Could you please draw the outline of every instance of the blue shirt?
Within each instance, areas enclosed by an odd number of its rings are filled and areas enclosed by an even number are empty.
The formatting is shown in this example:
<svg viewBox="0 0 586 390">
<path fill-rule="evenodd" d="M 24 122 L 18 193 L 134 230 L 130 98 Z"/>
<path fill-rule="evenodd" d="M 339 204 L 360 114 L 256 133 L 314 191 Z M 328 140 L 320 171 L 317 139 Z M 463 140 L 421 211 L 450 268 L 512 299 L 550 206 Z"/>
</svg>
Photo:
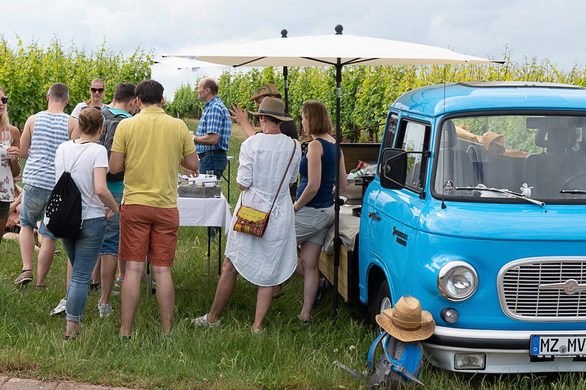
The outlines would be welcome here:
<svg viewBox="0 0 586 390">
<path fill-rule="evenodd" d="M 218 144 L 212 145 L 196 144 L 196 151 L 199 153 L 215 150 L 228 150 L 228 144 L 231 134 L 231 120 L 228 116 L 229 114 L 228 110 L 218 96 L 205 103 L 203 112 L 197 129 L 196 136 L 203 136 L 210 133 L 219 135 Z"/>
<path fill-rule="evenodd" d="M 305 206 L 316 208 L 325 208 L 334 205 L 333 188 L 335 180 L 336 164 L 336 147 L 335 143 L 331 143 L 321 138 L 316 138 L 322 145 L 323 152 L 321 158 L 321 163 L 322 167 L 321 174 L 321 181 L 319 189 L 316 195 Z M 308 183 L 308 161 L 306 156 L 303 156 L 300 163 L 299 173 L 301 179 L 297 191 L 297 199 L 299 198 L 305 189 Z"/>
</svg>

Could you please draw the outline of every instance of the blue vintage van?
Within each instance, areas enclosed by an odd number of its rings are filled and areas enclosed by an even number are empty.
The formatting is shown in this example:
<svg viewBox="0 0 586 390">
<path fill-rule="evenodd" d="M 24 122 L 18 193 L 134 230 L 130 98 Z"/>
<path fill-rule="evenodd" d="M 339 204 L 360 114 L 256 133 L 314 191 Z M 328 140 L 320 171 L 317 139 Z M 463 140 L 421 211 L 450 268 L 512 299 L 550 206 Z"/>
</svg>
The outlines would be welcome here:
<svg viewBox="0 0 586 390">
<path fill-rule="evenodd" d="M 568 85 L 514 82 L 484 82 L 429 86 L 403 94 L 390 108 L 378 163 L 378 173 L 363 195 L 358 252 L 358 298 L 378 311 L 393 305 L 402 295 L 418 297 L 424 309 L 431 312 L 436 322 L 435 334 L 425 344 L 427 354 L 435 365 L 452 371 L 497 373 L 524 372 L 586 371 L 586 133 L 586 89 Z"/>
</svg>

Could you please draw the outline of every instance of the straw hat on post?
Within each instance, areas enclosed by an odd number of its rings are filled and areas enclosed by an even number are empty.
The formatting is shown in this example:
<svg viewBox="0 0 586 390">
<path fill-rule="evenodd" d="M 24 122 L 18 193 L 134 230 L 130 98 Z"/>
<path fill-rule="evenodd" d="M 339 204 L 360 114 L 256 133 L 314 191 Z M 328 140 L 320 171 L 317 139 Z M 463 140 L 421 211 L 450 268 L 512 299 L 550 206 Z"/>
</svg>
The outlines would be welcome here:
<svg viewBox="0 0 586 390">
<path fill-rule="evenodd" d="M 257 116 L 262 115 L 270 116 L 275 118 L 281 121 L 289 121 L 294 119 L 285 115 L 285 105 L 282 99 L 271 97 L 266 97 L 262 102 L 259 107 L 258 112 L 250 111 L 250 114 Z"/>
<path fill-rule="evenodd" d="M 430 337 L 434 333 L 435 323 L 430 312 L 422 310 L 420 302 L 416 298 L 409 296 L 399 298 L 394 308 L 386 309 L 380 314 L 376 316 L 376 322 L 393 337 L 404 342 L 408 342 L 424 340 Z"/>
</svg>

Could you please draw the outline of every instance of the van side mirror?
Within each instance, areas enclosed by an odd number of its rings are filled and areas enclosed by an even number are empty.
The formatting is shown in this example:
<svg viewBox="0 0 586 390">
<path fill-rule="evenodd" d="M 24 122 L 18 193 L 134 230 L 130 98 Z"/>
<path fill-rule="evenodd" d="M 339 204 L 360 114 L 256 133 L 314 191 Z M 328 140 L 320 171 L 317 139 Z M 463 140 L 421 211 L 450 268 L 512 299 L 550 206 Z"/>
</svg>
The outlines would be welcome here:
<svg viewBox="0 0 586 390">
<path fill-rule="evenodd" d="M 405 150 L 392 148 L 388 148 L 383 150 L 381 158 L 381 170 L 380 175 L 381 187 L 389 189 L 400 189 L 405 188 L 407 167 L 407 153 Z"/>
</svg>

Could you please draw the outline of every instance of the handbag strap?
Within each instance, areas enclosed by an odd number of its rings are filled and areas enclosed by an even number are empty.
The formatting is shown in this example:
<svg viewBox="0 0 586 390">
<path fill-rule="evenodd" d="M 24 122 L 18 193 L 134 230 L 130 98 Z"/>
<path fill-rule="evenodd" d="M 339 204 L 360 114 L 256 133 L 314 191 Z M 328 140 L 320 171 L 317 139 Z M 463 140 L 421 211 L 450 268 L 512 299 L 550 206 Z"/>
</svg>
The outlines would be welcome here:
<svg viewBox="0 0 586 390">
<path fill-rule="evenodd" d="M 292 141 L 294 145 L 289 161 L 282 178 L 277 191 L 274 198 L 270 209 L 268 213 L 270 214 L 276 201 L 277 197 L 279 193 L 285 178 L 287 174 L 296 150 L 296 144 L 294 139 L 292 139 Z"/>
</svg>

